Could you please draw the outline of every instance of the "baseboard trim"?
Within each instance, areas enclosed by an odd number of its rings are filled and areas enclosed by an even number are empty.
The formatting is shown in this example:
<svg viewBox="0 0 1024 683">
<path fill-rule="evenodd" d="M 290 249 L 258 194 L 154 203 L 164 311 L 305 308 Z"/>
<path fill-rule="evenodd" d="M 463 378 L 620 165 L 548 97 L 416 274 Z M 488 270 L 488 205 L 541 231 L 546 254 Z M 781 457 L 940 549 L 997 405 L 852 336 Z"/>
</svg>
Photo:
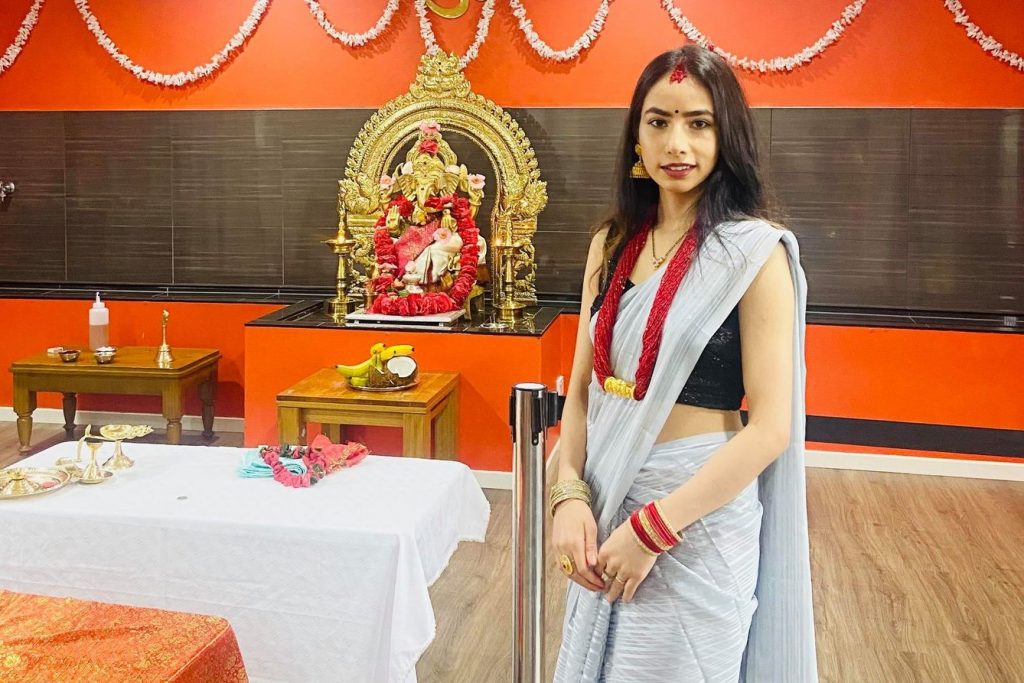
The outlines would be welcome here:
<svg viewBox="0 0 1024 683">
<path fill-rule="evenodd" d="M 512 491 L 514 481 L 512 472 L 493 471 L 481 470 L 472 470 L 481 488 Z"/>
<path fill-rule="evenodd" d="M 910 456 L 863 453 L 850 453 L 808 450 L 806 462 L 809 467 L 951 477 L 999 480 L 1006 481 L 1024 481 L 1024 463 Z"/>
<path fill-rule="evenodd" d="M 126 424 L 146 425 L 157 429 L 166 429 L 166 418 L 158 414 L 91 411 L 78 411 L 75 419 L 77 425 L 93 424 L 97 425 L 114 424 Z M 33 422 L 39 424 L 56 424 L 63 425 L 65 421 L 62 409 L 46 408 L 38 408 L 32 413 Z M 236 417 L 214 417 L 214 432 L 239 433 L 244 432 L 244 418 Z M 187 415 L 182 417 L 182 429 L 186 431 L 203 431 L 201 415 Z M 2 406 L 0 410 L 0 421 L 15 421 L 17 416 L 12 407 Z"/>
<path fill-rule="evenodd" d="M 934 476 L 970 478 L 1009 481 L 1024 481 L 1024 462 L 1016 463 L 893 455 L 807 450 L 806 455 L 806 467 Z M 482 488 L 502 490 L 512 490 L 513 476 L 511 472 L 474 470 L 474 474 Z"/>
</svg>

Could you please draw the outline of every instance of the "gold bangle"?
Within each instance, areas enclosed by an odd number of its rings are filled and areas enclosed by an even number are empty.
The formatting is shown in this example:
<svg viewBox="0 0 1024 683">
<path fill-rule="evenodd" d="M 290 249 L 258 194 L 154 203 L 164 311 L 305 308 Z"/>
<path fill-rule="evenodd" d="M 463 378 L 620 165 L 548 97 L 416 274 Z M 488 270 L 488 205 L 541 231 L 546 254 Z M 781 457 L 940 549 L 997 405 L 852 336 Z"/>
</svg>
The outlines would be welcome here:
<svg viewBox="0 0 1024 683">
<path fill-rule="evenodd" d="M 553 517 L 556 506 L 567 500 L 576 499 L 583 501 L 589 506 L 592 501 L 592 492 L 587 482 L 581 479 L 567 479 L 554 484 L 551 489 L 549 499 L 549 512 Z"/>
<path fill-rule="evenodd" d="M 592 497 L 591 489 L 587 483 L 580 479 L 571 479 L 558 482 L 552 486 L 549 497 L 550 502 L 569 493 L 574 493 L 582 495 L 589 499 Z"/>
<path fill-rule="evenodd" d="M 644 530 L 648 536 L 657 546 L 662 553 L 671 547 L 665 544 L 655 530 L 653 524 L 646 513 L 646 507 L 639 509 L 638 518 Z"/>
<path fill-rule="evenodd" d="M 549 508 L 550 514 L 553 518 L 557 506 L 564 502 L 571 500 L 579 500 L 590 506 L 592 501 L 588 498 L 579 495 L 569 494 L 551 501 Z"/>
<path fill-rule="evenodd" d="M 553 509 L 557 505 L 565 500 L 574 499 L 581 500 L 590 505 L 592 501 L 592 498 L 582 492 L 566 492 L 554 497 L 549 500 L 549 507 Z"/>
<path fill-rule="evenodd" d="M 648 555 L 656 558 L 659 554 L 654 552 L 644 544 L 637 534 L 635 530 L 630 523 L 630 528 L 631 534 L 633 538 L 636 543 L 644 553 Z"/>
<path fill-rule="evenodd" d="M 669 523 L 659 500 L 655 500 L 653 503 L 655 508 L 661 519 L 661 521 L 666 528 L 676 536 L 677 543 L 682 541 L 682 533 L 673 529 Z"/>
<path fill-rule="evenodd" d="M 590 486 L 582 479 L 567 479 L 555 483 L 552 487 L 552 492 L 554 492 L 565 489 L 576 488 L 590 492 Z"/>
</svg>

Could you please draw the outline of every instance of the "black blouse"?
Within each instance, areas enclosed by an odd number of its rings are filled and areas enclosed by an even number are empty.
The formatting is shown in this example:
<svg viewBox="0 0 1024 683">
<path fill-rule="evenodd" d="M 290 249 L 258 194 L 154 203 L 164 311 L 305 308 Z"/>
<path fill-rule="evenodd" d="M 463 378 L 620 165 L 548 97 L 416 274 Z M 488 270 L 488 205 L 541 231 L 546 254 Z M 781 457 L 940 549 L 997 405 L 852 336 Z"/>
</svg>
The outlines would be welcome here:
<svg viewBox="0 0 1024 683">
<path fill-rule="evenodd" d="M 742 372 L 738 305 L 731 312 L 722 325 L 710 339 L 697 362 L 676 403 L 722 410 L 738 410 L 745 394 Z M 591 308 L 591 317 L 595 316 L 604 300 L 610 275 L 603 285 Z M 606 272 L 613 274 L 617 259 L 613 259 Z M 623 293 L 635 285 L 627 278 Z"/>
</svg>

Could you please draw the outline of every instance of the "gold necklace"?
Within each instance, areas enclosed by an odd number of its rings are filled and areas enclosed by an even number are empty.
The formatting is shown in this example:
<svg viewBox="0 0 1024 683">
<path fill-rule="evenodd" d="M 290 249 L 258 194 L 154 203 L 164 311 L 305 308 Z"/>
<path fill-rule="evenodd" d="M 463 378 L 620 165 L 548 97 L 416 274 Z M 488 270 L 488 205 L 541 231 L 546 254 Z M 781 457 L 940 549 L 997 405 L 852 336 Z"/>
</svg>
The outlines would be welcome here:
<svg viewBox="0 0 1024 683">
<path fill-rule="evenodd" d="M 669 257 L 675 247 L 680 244 L 684 237 L 689 231 L 687 230 L 682 233 L 668 249 L 663 257 L 658 257 L 656 253 L 655 235 L 655 231 L 651 230 L 651 236 L 652 256 L 651 261 L 654 269 L 660 268 Z"/>
</svg>

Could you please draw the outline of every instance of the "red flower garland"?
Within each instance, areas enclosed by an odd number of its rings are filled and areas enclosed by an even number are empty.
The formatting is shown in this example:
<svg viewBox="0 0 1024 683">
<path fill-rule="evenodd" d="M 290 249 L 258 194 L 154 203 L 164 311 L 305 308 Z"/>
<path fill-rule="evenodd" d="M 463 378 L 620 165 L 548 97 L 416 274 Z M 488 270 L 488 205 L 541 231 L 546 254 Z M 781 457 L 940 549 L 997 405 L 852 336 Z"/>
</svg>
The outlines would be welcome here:
<svg viewBox="0 0 1024 683">
<path fill-rule="evenodd" d="M 642 400 L 648 390 L 661 343 L 664 326 L 668 310 L 697 250 L 698 226 L 694 223 L 668 265 L 657 290 L 642 338 L 642 348 L 633 390 L 633 399 Z M 632 273 L 652 226 L 649 221 L 627 244 L 617 265 L 598 313 L 594 344 L 594 370 L 602 389 L 608 379 L 614 377 L 610 359 L 613 331 L 626 279 Z"/>
<path fill-rule="evenodd" d="M 309 487 L 341 467 L 351 467 L 365 458 L 369 452 L 366 446 L 355 442 L 344 444 L 333 444 L 325 435 L 319 434 L 308 447 L 270 446 L 261 448 L 259 453 L 264 462 L 271 467 L 274 479 L 287 486 L 297 488 Z M 299 475 L 290 472 L 279 459 L 283 457 L 300 458 L 306 468 L 306 473 Z"/>
<path fill-rule="evenodd" d="M 414 207 L 413 203 L 403 195 L 399 194 L 388 205 L 375 225 L 374 246 L 379 274 L 373 281 L 373 289 L 376 295 L 370 310 L 375 313 L 406 316 L 427 315 L 452 311 L 461 307 L 476 281 L 479 247 L 477 243 L 479 232 L 475 225 L 468 200 L 453 194 L 445 197 L 432 197 L 425 202 L 424 207 L 438 211 L 449 206 L 463 244 L 460 253 L 460 265 L 458 274 L 448 292 L 397 295 L 393 291 L 393 284 L 398 276 L 398 255 L 386 224 L 387 214 L 392 207 L 397 207 L 401 216 L 408 220 Z"/>
</svg>

